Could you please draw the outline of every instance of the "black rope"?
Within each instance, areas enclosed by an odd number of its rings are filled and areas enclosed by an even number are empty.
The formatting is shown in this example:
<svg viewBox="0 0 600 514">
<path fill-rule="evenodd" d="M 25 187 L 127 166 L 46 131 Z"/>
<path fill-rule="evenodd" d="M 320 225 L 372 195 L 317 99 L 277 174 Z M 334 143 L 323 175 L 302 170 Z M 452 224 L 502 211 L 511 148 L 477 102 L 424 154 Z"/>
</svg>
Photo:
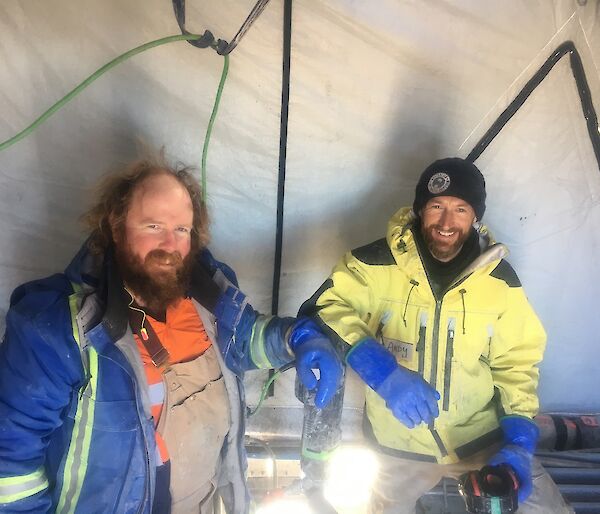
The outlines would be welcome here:
<svg viewBox="0 0 600 514">
<path fill-rule="evenodd" d="M 228 54 L 236 47 L 239 42 L 244 36 L 254 22 L 262 13 L 270 0 L 259 0 L 256 4 L 243 24 L 238 31 L 238 32 L 227 46 L 223 51 L 218 51 L 223 55 Z"/>
<path fill-rule="evenodd" d="M 600 134 L 598 130 L 598 119 L 593 104 L 590 90 L 581 58 L 573 42 L 567 41 L 559 46 L 525 85 L 516 97 L 500 115 L 468 155 L 466 159 L 471 162 L 477 160 L 483 152 L 539 85 L 563 56 L 569 54 L 572 73 L 574 77 L 582 106 L 583 115 L 586 120 L 588 132 L 597 163 L 600 171 Z"/>
<path fill-rule="evenodd" d="M 180 28 L 182 34 L 191 34 L 185 28 L 185 0 L 172 0 L 174 10 L 176 19 Z M 188 41 L 192 45 L 199 48 L 206 48 L 214 45 L 214 36 L 210 31 L 206 30 L 201 38 L 196 40 L 192 40 Z"/>
<path fill-rule="evenodd" d="M 258 0 L 248 16 L 230 43 L 219 38 L 215 43 L 215 38 L 211 32 L 206 30 L 201 39 L 187 41 L 191 44 L 199 48 L 205 48 L 209 46 L 213 48 L 221 55 L 225 55 L 230 54 L 247 32 L 251 26 L 262 13 L 270 0 Z M 182 34 L 190 34 L 185 27 L 185 0 L 172 0 L 175 16 Z"/>
</svg>

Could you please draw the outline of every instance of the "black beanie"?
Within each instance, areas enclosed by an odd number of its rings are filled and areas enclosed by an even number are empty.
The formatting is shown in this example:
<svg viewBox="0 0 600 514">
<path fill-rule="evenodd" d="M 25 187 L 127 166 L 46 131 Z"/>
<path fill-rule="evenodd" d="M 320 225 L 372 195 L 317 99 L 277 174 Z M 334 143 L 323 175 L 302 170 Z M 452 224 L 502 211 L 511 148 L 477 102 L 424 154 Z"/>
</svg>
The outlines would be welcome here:
<svg viewBox="0 0 600 514">
<path fill-rule="evenodd" d="M 481 220 L 485 211 L 485 203 L 486 195 L 484 178 L 479 169 L 472 163 L 461 158 L 448 158 L 439 160 L 428 166 L 422 174 L 416 187 L 413 210 L 418 216 L 420 211 L 429 200 L 437 196 L 451 196 L 460 198 L 468 203 L 474 209 L 477 220 Z"/>
</svg>

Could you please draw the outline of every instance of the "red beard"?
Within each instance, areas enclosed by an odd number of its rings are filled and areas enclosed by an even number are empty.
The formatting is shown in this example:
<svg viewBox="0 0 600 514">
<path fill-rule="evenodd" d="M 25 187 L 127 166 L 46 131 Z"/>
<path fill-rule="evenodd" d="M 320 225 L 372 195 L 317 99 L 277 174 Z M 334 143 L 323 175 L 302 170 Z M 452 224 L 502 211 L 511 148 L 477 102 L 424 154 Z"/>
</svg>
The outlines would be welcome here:
<svg viewBox="0 0 600 514">
<path fill-rule="evenodd" d="M 158 313 L 163 312 L 169 307 L 185 297 L 189 284 L 195 253 L 191 252 L 183 260 L 179 252 L 170 253 L 160 249 L 150 251 L 143 260 L 131 251 L 129 245 L 125 243 L 124 245 L 117 245 L 116 258 L 120 273 L 126 287 L 147 307 L 149 311 Z"/>
</svg>

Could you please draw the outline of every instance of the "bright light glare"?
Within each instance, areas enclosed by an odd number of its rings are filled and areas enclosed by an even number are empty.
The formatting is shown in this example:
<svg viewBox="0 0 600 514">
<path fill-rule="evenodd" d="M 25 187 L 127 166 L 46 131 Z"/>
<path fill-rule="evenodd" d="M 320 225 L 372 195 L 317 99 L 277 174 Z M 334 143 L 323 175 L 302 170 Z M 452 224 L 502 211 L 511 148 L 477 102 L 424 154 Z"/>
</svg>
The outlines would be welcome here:
<svg viewBox="0 0 600 514">
<path fill-rule="evenodd" d="M 267 500 L 265 504 L 259 506 L 255 512 L 255 514 L 313 514 L 305 499 L 279 498 L 271 501 Z"/>
<path fill-rule="evenodd" d="M 274 474 L 274 462 L 272 458 L 267 458 L 263 459 L 260 459 L 264 461 L 264 465 L 265 475 L 267 476 L 271 476 L 271 478 Z"/>
<path fill-rule="evenodd" d="M 377 459 L 374 453 L 367 448 L 359 447 L 344 447 L 337 450 L 331 457 L 324 492 L 325 497 L 334 507 L 341 508 L 351 507 L 354 509 L 366 504 L 369 500 L 372 486 L 377 475 L 378 467 Z"/>
</svg>

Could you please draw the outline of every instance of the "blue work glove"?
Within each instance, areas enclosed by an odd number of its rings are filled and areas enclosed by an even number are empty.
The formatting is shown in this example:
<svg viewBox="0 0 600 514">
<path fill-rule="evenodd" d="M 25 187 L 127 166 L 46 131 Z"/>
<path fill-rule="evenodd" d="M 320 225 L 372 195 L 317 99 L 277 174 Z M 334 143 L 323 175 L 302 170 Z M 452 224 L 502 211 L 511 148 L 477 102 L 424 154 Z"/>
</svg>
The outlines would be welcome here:
<svg viewBox="0 0 600 514">
<path fill-rule="evenodd" d="M 539 430 L 537 426 L 531 419 L 519 416 L 508 416 L 501 419 L 500 423 L 504 436 L 504 447 L 490 459 L 489 464 L 494 465 L 506 464 L 512 467 L 519 483 L 519 490 L 518 497 L 519 503 L 523 503 L 530 496 L 533 487 L 532 478 L 532 459 L 539 436 Z"/>
<path fill-rule="evenodd" d="M 440 395 L 430 384 L 426 382 L 420 374 L 398 365 L 396 369 L 388 376 L 376 391 L 385 401 L 387 407 L 391 410 L 395 417 L 409 428 L 416 426 L 422 422 L 428 425 L 439 416 L 438 402 Z"/>
<path fill-rule="evenodd" d="M 320 330 L 315 322 L 308 318 L 299 318 L 292 328 L 288 342 L 296 358 L 296 371 L 303 385 L 309 390 L 317 389 L 315 397 L 315 406 L 322 409 L 331 401 L 339 386 L 343 373 L 342 363 L 332 344 Z M 319 369 L 320 376 L 318 380 L 311 369 Z"/>
<path fill-rule="evenodd" d="M 385 401 L 386 405 L 397 419 L 410 429 L 423 422 L 429 425 L 439 414 L 437 402 L 441 395 L 417 373 L 398 365 L 393 354 L 374 339 L 365 339 L 352 348 L 347 357 L 347 363 L 354 369 L 367 385 L 377 392 Z"/>
</svg>

